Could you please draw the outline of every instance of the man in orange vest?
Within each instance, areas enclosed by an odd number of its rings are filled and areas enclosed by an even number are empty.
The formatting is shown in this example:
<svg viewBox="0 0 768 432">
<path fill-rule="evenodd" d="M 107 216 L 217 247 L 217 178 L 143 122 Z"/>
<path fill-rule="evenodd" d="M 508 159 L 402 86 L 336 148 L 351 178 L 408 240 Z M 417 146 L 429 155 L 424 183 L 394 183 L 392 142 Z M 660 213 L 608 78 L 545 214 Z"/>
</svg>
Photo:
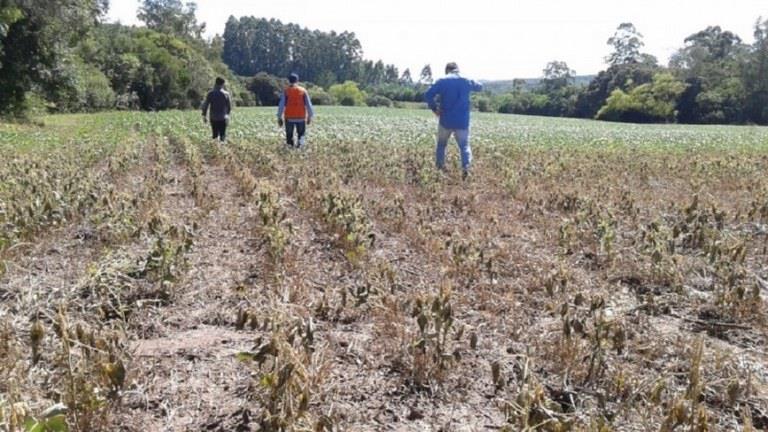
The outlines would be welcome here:
<svg viewBox="0 0 768 432">
<path fill-rule="evenodd" d="M 297 74 L 291 73 L 288 78 L 290 83 L 281 96 L 277 114 L 279 127 L 285 125 L 286 137 L 286 142 L 290 147 L 303 148 L 305 144 L 305 140 L 306 126 L 310 124 L 314 115 L 311 100 L 306 90 L 302 87 L 298 85 L 299 78 Z M 298 142 L 294 146 L 294 128 L 297 132 L 298 136 Z"/>
</svg>

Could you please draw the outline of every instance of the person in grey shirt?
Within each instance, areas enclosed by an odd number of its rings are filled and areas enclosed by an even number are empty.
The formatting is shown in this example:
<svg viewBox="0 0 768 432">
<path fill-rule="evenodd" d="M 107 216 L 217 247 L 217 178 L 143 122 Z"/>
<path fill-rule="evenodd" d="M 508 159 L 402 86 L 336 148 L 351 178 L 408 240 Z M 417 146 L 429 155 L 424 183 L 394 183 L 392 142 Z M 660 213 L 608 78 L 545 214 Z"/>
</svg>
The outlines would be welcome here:
<svg viewBox="0 0 768 432">
<path fill-rule="evenodd" d="M 229 93 L 224 89 L 225 81 L 222 77 L 217 77 L 215 81 L 215 86 L 207 95 L 205 101 L 202 106 L 202 114 L 204 123 L 208 121 L 208 110 L 210 106 L 210 122 L 212 130 L 213 139 L 218 139 L 223 142 L 226 140 L 226 131 L 231 111 L 231 98 Z"/>
</svg>

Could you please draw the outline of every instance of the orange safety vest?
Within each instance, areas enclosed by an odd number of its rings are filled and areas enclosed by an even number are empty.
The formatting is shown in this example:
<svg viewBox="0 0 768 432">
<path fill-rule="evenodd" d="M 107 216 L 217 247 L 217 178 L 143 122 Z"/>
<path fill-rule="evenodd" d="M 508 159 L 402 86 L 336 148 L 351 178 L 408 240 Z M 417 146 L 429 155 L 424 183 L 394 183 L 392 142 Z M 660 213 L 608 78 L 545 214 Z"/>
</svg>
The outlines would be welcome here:
<svg viewBox="0 0 768 432">
<path fill-rule="evenodd" d="M 284 115 L 286 119 L 305 119 L 307 114 L 305 103 L 305 97 L 307 94 L 306 90 L 302 87 L 298 86 L 290 86 L 285 89 L 285 108 Z"/>
</svg>

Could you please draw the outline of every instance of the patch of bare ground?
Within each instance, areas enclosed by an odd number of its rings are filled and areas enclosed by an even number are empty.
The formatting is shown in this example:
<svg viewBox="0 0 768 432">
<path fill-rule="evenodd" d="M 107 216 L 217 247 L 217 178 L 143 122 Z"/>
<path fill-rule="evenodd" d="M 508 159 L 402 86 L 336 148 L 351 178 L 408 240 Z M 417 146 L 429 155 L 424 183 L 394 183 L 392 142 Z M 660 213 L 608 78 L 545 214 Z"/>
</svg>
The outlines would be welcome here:
<svg viewBox="0 0 768 432">
<path fill-rule="evenodd" d="M 183 220 L 193 214 L 196 225 L 193 248 L 185 255 L 187 272 L 173 285 L 172 302 L 144 310 L 139 321 L 143 330 L 131 344 L 133 370 L 128 373 L 133 387 L 126 395 L 125 402 L 127 409 L 121 419 L 130 430 L 235 430 L 219 423 L 245 409 L 250 373 L 236 358 L 235 354 L 253 347 L 253 335 L 236 331 L 234 324 L 237 308 L 243 301 L 243 288 L 258 269 L 254 264 L 258 251 L 253 231 L 253 203 L 238 194 L 236 184 L 219 163 L 203 165 L 200 181 L 210 201 L 202 208 L 195 208 L 194 203 L 181 185 L 190 184 L 187 178 L 176 183 L 182 188 L 170 194 L 186 197 L 169 204 L 168 215 Z"/>
<path fill-rule="evenodd" d="M 352 262 L 346 258 L 335 234 L 330 233 L 320 208 L 307 205 L 302 198 L 285 193 L 283 204 L 294 227 L 291 239 L 293 251 L 282 281 L 303 294 L 285 296 L 289 301 L 280 306 L 299 316 L 313 315 L 317 323 L 315 341 L 325 349 L 327 367 L 321 393 L 317 395 L 311 410 L 315 417 L 328 416 L 340 429 L 413 430 L 476 430 L 502 423 L 501 413 L 495 406 L 489 359 L 505 353 L 507 348 L 494 342 L 511 330 L 503 321 L 490 323 L 501 308 L 499 298 L 509 298 L 512 290 L 506 285 L 521 269 L 503 267 L 491 282 L 487 275 L 479 276 L 485 280 L 476 292 L 460 286 L 453 289 L 453 304 L 457 325 L 467 329 L 464 338 L 451 344 L 459 360 L 444 371 L 431 371 L 429 377 L 416 377 L 425 371 L 413 351 L 418 325 L 413 313 L 415 300 L 433 298 L 452 276 L 450 249 L 444 245 L 454 235 L 469 234 L 458 216 L 466 210 L 461 187 L 446 187 L 446 208 L 432 209 L 447 214 L 438 218 L 424 213 L 432 210 L 414 204 L 418 199 L 408 201 L 398 210 L 401 193 L 417 192 L 393 187 L 367 184 L 345 186 L 335 190 L 351 196 L 362 196 L 375 240 L 367 249 L 364 258 Z M 476 346 L 470 348 L 472 338 L 480 339 Z M 509 233 L 518 232 L 521 228 L 510 226 Z M 315 195 L 320 198 L 327 192 L 320 189 Z"/>
<path fill-rule="evenodd" d="M 316 155 L 245 146 L 219 149 L 180 140 L 160 175 L 140 174 L 118 187 L 136 195 L 156 186 L 157 201 L 147 209 L 145 235 L 112 245 L 113 253 L 129 258 L 182 254 L 155 279 L 145 277 L 124 297 L 92 288 L 81 295 L 99 294 L 110 308 L 83 308 L 83 321 L 120 333 L 126 358 L 124 380 L 111 400 L 111 422 L 126 430 L 380 430 L 384 431 L 569 430 L 735 430 L 768 428 L 768 379 L 764 309 L 765 235 L 737 216 L 739 210 L 728 198 L 745 199 L 738 183 L 718 193 L 691 196 L 684 180 L 658 177 L 652 185 L 628 173 L 623 180 L 627 188 L 591 184 L 584 173 L 572 183 L 527 179 L 523 187 L 508 187 L 489 170 L 478 169 L 467 183 L 453 173 L 438 178 L 420 170 L 410 177 L 339 176 Z M 56 293 L 56 286 L 76 285 L 83 277 L 99 273 L 105 253 L 93 243 L 72 240 L 58 252 L 43 243 L 8 273 L 14 287 L 0 293 L 18 307 L 25 282 L 46 287 L 39 292 Z M 179 227 L 194 227 L 191 249 L 176 249 Z M 198 168 L 191 144 L 214 159 Z M 545 163 L 553 173 L 565 169 L 561 163 Z M 155 186 L 138 184 L 148 176 L 158 181 Z M 118 363 L 106 355 L 107 372 Z M 598 169 L 585 162 L 575 171 Z M 657 193 L 679 202 L 659 202 Z M 28 322 L 18 331 L 27 337 Z"/>
<path fill-rule="evenodd" d="M 744 192 L 759 190 L 737 176 L 703 177 L 686 156 L 648 156 L 649 163 L 623 154 L 588 155 L 555 149 L 532 154 L 529 160 L 505 159 L 496 172 L 479 164 L 468 183 L 453 174 L 440 176 L 407 156 L 383 173 L 366 161 L 358 162 L 342 144 L 338 155 L 296 156 L 282 152 L 259 158 L 270 182 L 280 184 L 282 205 L 293 224 L 290 264 L 264 275 L 248 299 L 266 314 L 316 320 L 310 339 L 325 360 L 322 386 L 313 393 L 309 410 L 315 420 L 326 416 L 341 430 L 676 430 L 728 430 L 766 427 L 765 291 L 765 240 L 754 222 L 760 204 Z M 362 255 L 356 252 L 361 238 L 374 238 Z"/>
<path fill-rule="evenodd" d="M 413 356 L 414 331 L 419 327 L 413 314 L 414 300 L 430 298 L 438 293 L 446 279 L 443 254 L 428 252 L 436 245 L 418 233 L 417 227 L 405 227 L 385 216 L 376 216 L 376 205 L 368 206 L 368 213 L 373 217 L 377 241 L 370 258 L 388 263 L 393 273 L 393 285 L 374 294 L 370 300 L 372 307 L 356 323 L 329 328 L 327 337 L 336 357 L 328 378 L 329 406 L 338 414 L 341 428 L 358 429 L 373 428 L 377 430 L 477 430 L 498 421 L 498 413 L 490 402 L 483 381 L 463 374 L 462 370 L 482 370 L 489 366 L 478 356 L 487 353 L 482 342 L 476 351 L 469 348 L 470 330 L 463 340 L 455 342 L 452 351 L 461 354 L 461 360 L 426 379 L 419 377 L 422 367 Z M 477 313 L 466 309 L 459 289 L 452 291 L 455 320 L 468 328 L 473 328 L 478 324 Z M 365 189 L 366 199 L 387 206 L 393 203 L 393 190 L 369 187 Z"/>
</svg>

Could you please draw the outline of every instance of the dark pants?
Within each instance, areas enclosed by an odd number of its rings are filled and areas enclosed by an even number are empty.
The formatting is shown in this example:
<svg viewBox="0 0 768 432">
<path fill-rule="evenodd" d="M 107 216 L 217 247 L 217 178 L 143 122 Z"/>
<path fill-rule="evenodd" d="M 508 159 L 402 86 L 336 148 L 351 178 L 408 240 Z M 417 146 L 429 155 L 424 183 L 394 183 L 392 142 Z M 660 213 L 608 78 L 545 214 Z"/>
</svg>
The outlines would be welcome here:
<svg viewBox="0 0 768 432">
<path fill-rule="evenodd" d="M 299 122 L 285 121 L 286 137 L 286 144 L 293 146 L 298 147 L 301 141 L 301 138 L 305 135 L 306 129 L 306 122 L 304 121 Z M 294 145 L 294 127 L 298 135 L 299 144 Z"/>
<path fill-rule="evenodd" d="M 211 123 L 213 139 L 219 139 L 223 142 L 226 138 L 227 121 L 225 120 L 217 121 L 213 120 L 209 123 Z"/>
</svg>

